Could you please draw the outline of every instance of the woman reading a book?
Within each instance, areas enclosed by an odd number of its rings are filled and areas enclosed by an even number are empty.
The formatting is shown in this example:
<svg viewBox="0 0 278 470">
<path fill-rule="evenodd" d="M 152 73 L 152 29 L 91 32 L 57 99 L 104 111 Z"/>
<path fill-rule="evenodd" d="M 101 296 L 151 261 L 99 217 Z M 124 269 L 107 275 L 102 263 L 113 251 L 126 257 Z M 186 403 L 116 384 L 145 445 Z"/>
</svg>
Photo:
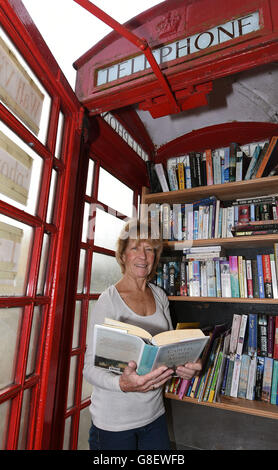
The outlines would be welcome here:
<svg viewBox="0 0 278 470">
<path fill-rule="evenodd" d="M 173 328 L 170 317 L 168 298 L 162 289 L 149 282 L 154 276 L 162 249 L 162 241 L 157 237 L 151 237 L 150 227 L 142 228 L 138 221 L 130 221 L 124 228 L 119 238 L 116 258 L 121 267 L 123 275 L 119 282 L 111 286 L 102 293 L 95 306 L 90 327 L 90 337 L 85 359 L 84 372 L 85 379 L 93 385 L 90 409 L 92 417 L 92 424 L 89 441 L 91 450 L 165 450 L 170 449 L 163 399 L 163 386 L 173 373 L 172 369 L 162 366 L 145 375 L 138 375 L 136 371 L 137 364 L 131 360 L 121 375 L 93 366 L 93 330 L 95 324 L 102 324 L 107 317 L 141 327 L 150 332 L 152 336 L 159 333 Z M 190 379 L 201 370 L 201 362 L 196 362 L 177 367 L 175 373 L 182 378 Z"/>
</svg>

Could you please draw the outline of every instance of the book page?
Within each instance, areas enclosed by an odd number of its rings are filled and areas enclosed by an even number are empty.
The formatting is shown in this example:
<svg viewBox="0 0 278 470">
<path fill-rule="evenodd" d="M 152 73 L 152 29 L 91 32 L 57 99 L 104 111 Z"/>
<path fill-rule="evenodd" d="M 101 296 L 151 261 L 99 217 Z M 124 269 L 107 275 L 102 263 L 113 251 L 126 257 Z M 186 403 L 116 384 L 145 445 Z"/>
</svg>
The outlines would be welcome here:
<svg viewBox="0 0 278 470">
<path fill-rule="evenodd" d="M 205 337 L 201 338 L 182 341 L 178 343 L 172 344 L 165 346 L 160 347 L 153 369 L 164 365 L 174 369 L 179 365 L 183 365 L 187 362 L 195 362 L 200 356 L 203 349 L 209 338 L 210 337 Z"/>
</svg>

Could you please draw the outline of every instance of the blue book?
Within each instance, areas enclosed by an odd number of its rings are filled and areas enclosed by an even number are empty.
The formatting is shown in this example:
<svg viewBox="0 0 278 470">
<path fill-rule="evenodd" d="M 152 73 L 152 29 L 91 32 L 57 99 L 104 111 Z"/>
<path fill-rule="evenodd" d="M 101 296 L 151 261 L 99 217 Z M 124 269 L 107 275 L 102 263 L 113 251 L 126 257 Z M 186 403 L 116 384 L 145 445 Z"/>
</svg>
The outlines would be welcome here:
<svg viewBox="0 0 278 470">
<path fill-rule="evenodd" d="M 259 298 L 265 298 L 264 283 L 263 273 L 262 260 L 262 255 L 257 255 L 257 267 L 258 273 L 259 291 Z"/>
<path fill-rule="evenodd" d="M 217 297 L 221 297 L 222 296 L 221 285 L 221 281 L 220 266 L 220 262 L 219 260 L 215 260 L 215 266 L 216 284 L 216 295 Z"/>
<path fill-rule="evenodd" d="M 230 153 L 230 149 L 231 148 L 227 147 L 225 148 L 224 149 L 224 183 L 228 182 L 230 181 L 229 176 Z"/>
<path fill-rule="evenodd" d="M 198 226 L 199 212 L 198 210 L 194 210 L 193 215 L 193 240 L 197 240 L 198 238 Z"/>
<path fill-rule="evenodd" d="M 248 319 L 248 355 L 252 357 L 257 355 L 257 350 L 257 314 L 249 314 Z"/>
</svg>

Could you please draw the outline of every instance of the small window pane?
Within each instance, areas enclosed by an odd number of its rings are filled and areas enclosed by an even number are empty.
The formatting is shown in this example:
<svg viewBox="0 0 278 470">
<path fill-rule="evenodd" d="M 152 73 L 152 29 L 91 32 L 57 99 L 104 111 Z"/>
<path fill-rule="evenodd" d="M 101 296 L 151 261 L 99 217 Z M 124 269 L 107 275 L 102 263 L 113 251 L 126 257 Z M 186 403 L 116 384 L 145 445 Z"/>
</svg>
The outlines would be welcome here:
<svg viewBox="0 0 278 470">
<path fill-rule="evenodd" d="M 34 309 L 32 322 L 32 326 L 29 347 L 28 356 L 28 360 L 27 364 L 26 373 L 27 376 L 32 374 L 35 372 L 37 353 L 38 346 L 39 342 L 41 323 L 41 308 L 39 307 L 35 307 Z"/>
<path fill-rule="evenodd" d="M 78 445 L 77 449 L 80 450 L 88 450 L 89 448 L 88 440 L 89 434 L 89 430 L 91 426 L 91 417 L 88 406 L 87 408 L 82 409 L 80 413 L 79 429 L 78 436 Z"/>
<path fill-rule="evenodd" d="M 40 262 L 39 277 L 38 275 L 37 294 L 39 295 L 43 295 L 44 293 L 45 284 L 46 276 L 46 271 L 48 260 L 49 248 L 50 238 L 48 234 L 44 234 L 43 241 L 41 256 Z"/>
<path fill-rule="evenodd" d="M 65 424 L 64 435 L 63 450 L 70 450 L 70 446 L 71 428 L 71 417 L 70 417 L 66 419 Z"/>
<path fill-rule="evenodd" d="M 50 113 L 51 105 L 51 99 L 46 90 L 39 81 L 33 72 L 30 68 L 27 63 L 20 54 L 10 39 L 2 28 L 0 28 L 2 38 L 7 46 L 29 76 L 33 80 L 35 87 L 39 88 L 40 92 L 43 96 L 42 110 L 40 120 L 39 117 L 40 100 L 37 95 L 37 101 L 33 105 L 33 109 L 27 106 L 25 110 L 28 121 L 30 118 L 36 122 L 39 127 L 39 131 L 37 137 L 43 144 L 46 144 L 47 137 L 48 123 Z M 28 88 L 28 79 L 24 77 L 22 83 L 26 85 L 26 87 L 22 86 L 19 92 L 21 95 L 21 99 L 23 102 L 28 104 L 30 100 L 28 102 L 28 95 L 24 96 L 24 90 Z M 29 130 L 35 134 L 34 130 L 30 129 L 26 123 L 11 108 L 12 107 L 7 106 L 10 112 L 12 112 Z M 13 58 L 10 62 L 12 68 Z M 31 111 L 36 111 L 36 115 Z M 11 80 L 10 82 L 11 86 L 12 84 Z M 26 101 L 24 101 L 25 97 Z"/>
<path fill-rule="evenodd" d="M 0 405 L 0 450 L 4 450 L 5 449 L 6 441 L 6 435 L 9 417 L 10 411 L 11 402 L 10 401 L 6 401 Z"/>
<path fill-rule="evenodd" d="M 80 326 L 81 312 L 81 308 L 82 302 L 80 301 L 76 301 L 75 313 L 74 318 L 74 327 L 72 344 L 72 348 L 77 348 L 79 345 L 79 340 Z"/>
<path fill-rule="evenodd" d="M 80 259 L 79 263 L 78 280 L 77 292 L 80 293 L 82 293 L 83 292 L 84 284 L 85 264 L 86 256 L 86 251 L 84 250 L 80 250 Z"/>
<path fill-rule="evenodd" d="M 89 159 L 88 175 L 87 178 L 86 195 L 91 196 L 92 194 L 92 185 L 93 181 L 94 165 L 94 161 L 91 159 Z"/>
<path fill-rule="evenodd" d="M 116 251 L 116 245 L 120 232 L 125 225 L 125 221 L 117 218 L 97 208 L 96 214 L 95 235 L 95 245 L 103 247 L 112 250 Z"/>
<path fill-rule="evenodd" d="M 0 145 L 0 158 L 2 162 L 0 169 L 0 176 L 2 184 L 0 191 L 2 200 L 33 215 L 36 213 L 38 199 L 40 195 L 42 166 L 43 164 L 41 157 L 34 152 L 31 147 L 27 145 L 13 132 L 2 122 L 0 122 L 1 141 L 6 142 L 7 148 L 4 143 Z"/>
<path fill-rule="evenodd" d="M 68 391 L 67 408 L 71 408 L 74 404 L 75 387 L 76 383 L 76 376 L 78 356 L 74 356 L 72 357 L 71 358 L 70 369 L 69 382 L 68 387 Z"/>
<path fill-rule="evenodd" d="M 0 339 L 1 337 L 0 346 L 0 389 L 5 387 L 14 382 L 14 375 L 16 356 L 17 358 L 18 341 L 20 330 L 22 314 L 22 308 L 5 308 L 0 310 Z"/>
<path fill-rule="evenodd" d="M 58 158 L 60 158 L 62 149 L 63 133 L 64 127 L 64 116 L 62 112 L 61 113 L 60 111 L 59 116 L 58 124 L 56 141 L 55 152 L 55 156 Z"/>
<path fill-rule="evenodd" d="M 100 168 L 99 181 L 98 196 L 98 200 L 103 203 L 125 215 L 131 218 L 133 211 L 133 191 L 128 187 L 113 176 L 102 168 Z"/>
<path fill-rule="evenodd" d="M 93 256 L 92 268 L 91 281 L 90 289 L 91 293 L 100 293 L 104 291 L 109 286 L 116 283 L 121 277 L 121 272 L 120 267 L 117 262 L 115 258 L 97 253 L 94 253 Z"/>
<path fill-rule="evenodd" d="M 82 242 L 86 243 L 87 242 L 87 238 L 89 234 L 88 230 L 89 226 L 89 221 L 90 205 L 89 203 L 85 203 L 84 210 L 83 224 L 82 231 Z"/>
<path fill-rule="evenodd" d="M 31 244 L 33 237 L 33 228 L 0 214 L 0 296 L 20 295 L 24 295 L 26 290 L 27 275 L 29 269 Z"/>
<path fill-rule="evenodd" d="M 47 213 L 47 217 L 46 219 L 48 223 L 52 223 L 53 219 L 54 206 L 56 189 L 57 181 L 57 172 L 54 170 L 52 170 L 51 182 L 49 194 L 48 206 Z"/>
<path fill-rule="evenodd" d="M 25 450 L 26 448 L 27 443 L 29 418 L 30 411 L 30 407 L 32 391 L 31 389 L 28 389 L 24 391 L 22 407 L 21 413 L 20 424 L 20 429 L 18 445 L 18 450 Z"/>
</svg>

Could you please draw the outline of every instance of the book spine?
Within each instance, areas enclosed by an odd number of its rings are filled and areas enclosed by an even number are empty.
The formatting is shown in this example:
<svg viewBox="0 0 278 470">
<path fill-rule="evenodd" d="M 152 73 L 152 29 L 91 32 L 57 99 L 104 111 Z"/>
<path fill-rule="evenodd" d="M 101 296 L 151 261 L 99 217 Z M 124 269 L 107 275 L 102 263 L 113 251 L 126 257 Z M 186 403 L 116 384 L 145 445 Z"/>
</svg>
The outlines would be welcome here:
<svg viewBox="0 0 278 470">
<path fill-rule="evenodd" d="M 257 269 L 258 273 L 259 291 L 259 297 L 261 298 L 265 298 L 264 283 L 263 270 L 262 259 L 262 255 L 257 255 Z"/>
<path fill-rule="evenodd" d="M 277 277 L 276 268 L 275 263 L 274 254 L 270 254 L 271 275 L 272 281 L 273 298 L 276 299 L 278 298 L 278 294 Z"/>
<path fill-rule="evenodd" d="M 258 356 L 266 357 L 267 355 L 267 316 L 264 314 L 260 314 L 258 317 L 258 345 L 257 350 Z"/>
<path fill-rule="evenodd" d="M 275 316 L 275 323 L 274 340 L 273 357 L 274 359 L 278 359 L 278 316 Z"/>
<path fill-rule="evenodd" d="M 158 163 L 160 164 L 155 164 L 155 169 L 160 183 L 162 188 L 163 192 L 167 192 L 169 191 L 169 187 L 165 176 L 164 169 L 162 163 Z"/>
<path fill-rule="evenodd" d="M 266 357 L 264 361 L 264 368 L 262 386 L 262 392 L 261 397 L 262 401 L 268 402 L 269 403 L 270 402 L 271 394 L 272 371 L 273 371 L 273 359 L 271 358 Z"/>
<path fill-rule="evenodd" d="M 255 314 L 249 314 L 248 323 L 248 355 L 252 357 L 254 357 L 257 353 L 257 315 Z"/>
<path fill-rule="evenodd" d="M 252 271 L 252 266 L 250 258 L 249 260 L 246 260 L 246 269 L 247 287 L 247 297 L 249 298 L 253 298 L 253 288 Z"/>
<path fill-rule="evenodd" d="M 238 265 L 237 256 L 229 256 L 230 273 L 231 281 L 231 291 L 232 297 L 239 297 L 239 288 L 238 269 Z"/>
<path fill-rule="evenodd" d="M 247 389 L 246 394 L 246 399 L 253 400 L 255 399 L 255 388 L 256 382 L 257 362 L 257 356 L 253 356 L 250 361 L 248 377 Z"/>
<path fill-rule="evenodd" d="M 180 190 L 185 189 L 186 186 L 185 185 L 184 168 L 184 164 L 181 162 L 179 162 L 178 165 L 178 180 L 179 188 Z"/>
<path fill-rule="evenodd" d="M 213 170 L 212 157 L 212 153 L 211 149 L 208 149 L 205 151 L 206 155 L 206 171 L 207 181 L 207 185 L 213 185 Z"/>
<path fill-rule="evenodd" d="M 271 392 L 270 403 L 274 405 L 277 405 L 278 401 L 277 400 L 278 382 L 278 361 L 274 360 L 273 363 L 273 371 L 271 388 Z"/>
</svg>

